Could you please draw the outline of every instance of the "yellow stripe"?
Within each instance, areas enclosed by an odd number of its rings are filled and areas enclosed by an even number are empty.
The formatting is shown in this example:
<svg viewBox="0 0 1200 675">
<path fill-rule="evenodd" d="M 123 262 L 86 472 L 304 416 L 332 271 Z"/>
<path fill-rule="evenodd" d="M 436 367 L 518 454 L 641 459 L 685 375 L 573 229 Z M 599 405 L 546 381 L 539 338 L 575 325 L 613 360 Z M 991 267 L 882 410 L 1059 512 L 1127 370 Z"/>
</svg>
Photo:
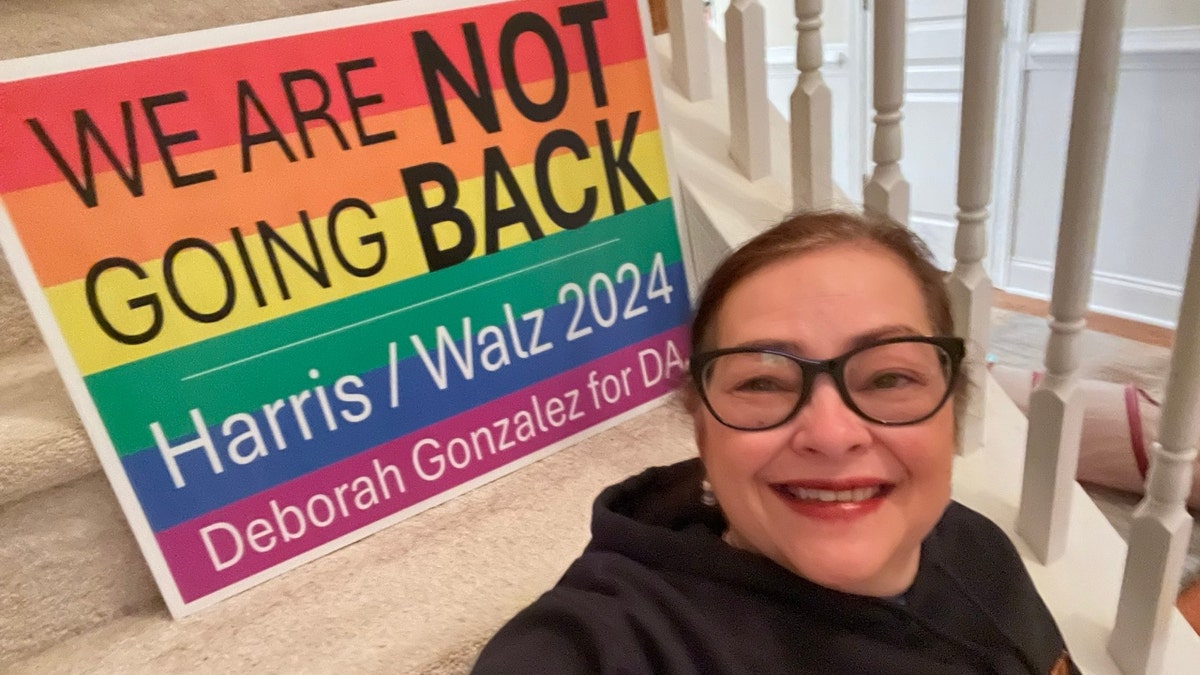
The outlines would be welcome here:
<svg viewBox="0 0 1200 675">
<path fill-rule="evenodd" d="M 236 296 L 231 314 L 216 323 L 200 323 L 184 315 L 171 299 L 163 280 L 161 258 L 140 264 L 149 277 L 143 281 L 127 270 L 115 269 L 102 274 L 97 284 L 102 312 L 124 333 L 137 333 L 151 326 L 151 307 L 128 308 L 129 300 L 152 293 L 161 304 L 165 316 L 162 331 L 153 339 L 141 345 L 120 344 L 102 331 L 87 304 L 84 280 L 75 280 L 46 289 L 47 298 L 82 374 L 88 375 L 428 272 L 407 197 L 372 205 L 377 217 L 371 221 L 351 210 L 339 220 L 339 240 L 350 263 L 365 268 L 378 257 L 374 248 L 363 248 L 357 238 L 373 232 L 382 232 L 387 245 L 387 260 L 382 270 L 369 278 L 354 277 L 342 268 L 329 245 L 325 218 L 312 218 L 312 229 L 331 284 L 324 289 L 285 255 L 278 256 L 292 298 L 284 301 L 259 237 L 246 225 L 241 230 L 267 304 L 259 307 L 240 256 L 232 240 L 214 244 L 232 271 Z M 563 207 L 572 211 L 580 205 L 584 188 L 596 185 L 598 193 L 595 221 L 613 214 L 600 152 L 593 147 L 586 161 L 564 152 L 551 159 L 553 187 Z M 184 300 L 197 312 L 214 312 L 221 306 L 227 294 L 215 262 L 201 251 L 186 251 L 175 258 L 174 273 Z M 637 136 L 630 160 L 656 195 L 662 198 L 669 194 L 669 183 L 658 130 Z M 458 204 L 470 217 L 476 228 L 476 246 L 472 257 L 484 256 L 483 205 L 483 179 L 479 177 L 461 181 Z M 513 174 L 547 237 L 562 231 L 554 226 L 539 202 L 532 164 L 513 168 Z M 309 262 L 312 258 L 303 228 L 298 222 L 275 231 Z M 500 249 L 529 241 L 523 226 L 517 225 L 501 230 Z M 447 222 L 434 227 L 445 249 L 457 241 L 457 229 Z M 622 178 L 626 209 L 640 206 L 642 201 Z M 440 190 L 426 192 L 429 205 L 441 203 Z M 499 208 L 511 205 L 502 184 L 499 188 Z"/>
</svg>

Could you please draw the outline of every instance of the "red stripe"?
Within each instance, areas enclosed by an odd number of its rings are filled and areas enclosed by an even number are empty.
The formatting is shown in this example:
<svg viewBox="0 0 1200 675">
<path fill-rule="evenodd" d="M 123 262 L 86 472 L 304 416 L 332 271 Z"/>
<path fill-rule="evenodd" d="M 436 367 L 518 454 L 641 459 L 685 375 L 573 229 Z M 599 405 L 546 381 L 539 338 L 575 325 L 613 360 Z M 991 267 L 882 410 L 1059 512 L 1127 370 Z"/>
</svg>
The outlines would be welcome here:
<svg viewBox="0 0 1200 675">
<path fill-rule="evenodd" d="M 1142 423 L 1140 415 L 1138 397 L 1138 388 L 1132 384 L 1127 384 L 1124 390 L 1124 396 L 1130 435 L 1131 448 L 1139 473 L 1144 480 L 1147 474 L 1149 461 L 1144 446 Z"/>
<path fill-rule="evenodd" d="M 586 71 L 587 63 L 579 26 L 562 26 L 558 12 L 561 6 L 579 4 L 581 0 L 523 0 L 254 42 L 0 84 L 0 193 L 65 180 L 25 121 L 36 117 L 72 167 L 78 172 L 78 148 L 72 110 L 86 109 L 124 163 L 126 156 L 120 102 L 131 101 L 141 162 L 159 159 L 139 101 L 145 97 L 185 90 L 188 101 L 158 108 L 164 134 L 196 130 L 200 139 L 173 147 L 175 157 L 239 143 L 237 80 L 247 80 L 284 134 L 295 130 L 279 74 L 300 69 L 316 70 L 331 88 L 330 114 L 340 122 L 351 119 L 335 64 L 371 57 L 376 67 L 351 72 L 349 78 L 356 95 L 382 94 L 384 102 L 361 109 L 365 116 L 429 104 L 416 56 L 412 33 L 427 30 L 453 63 L 464 73 L 471 73 L 462 25 L 476 23 L 492 87 L 504 95 L 498 55 L 499 36 L 506 20 L 520 11 L 540 14 L 554 27 L 563 47 L 569 72 Z M 593 24 L 602 66 L 645 58 L 636 1 L 605 0 L 608 16 Z M 515 42 L 517 70 L 521 82 L 536 82 L 552 77 L 551 62 L 536 36 L 522 35 Z M 314 105 L 319 95 L 316 83 L 301 81 L 294 88 L 302 106 Z M 95 171 L 112 170 L 102 153 L 92 148 Z M 473 121 L 458 121 L 471 136 L 484 133 Z M 252 133 L 266 130 L 253 115 Z M 570 91 L 568 96 L 591 96 L 591 91 Z M 452 88 L 442 86 L 448 98 L 455 96 Z M 621 83 L 605 82 L 609 90 Z"/>
</svg>

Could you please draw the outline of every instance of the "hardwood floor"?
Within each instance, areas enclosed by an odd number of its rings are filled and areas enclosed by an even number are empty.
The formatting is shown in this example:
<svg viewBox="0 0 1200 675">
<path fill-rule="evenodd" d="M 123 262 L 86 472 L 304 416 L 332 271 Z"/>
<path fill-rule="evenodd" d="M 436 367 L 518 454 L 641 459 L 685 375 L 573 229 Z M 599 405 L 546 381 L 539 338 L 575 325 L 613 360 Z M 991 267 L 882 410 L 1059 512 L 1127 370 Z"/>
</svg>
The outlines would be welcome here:
<svg viewBox="0 0 1200 675">
<path fill-rule="evenodd" d="M 1085 317 L 1089 329 L 1145 343 L 1170 348 L 1174 337 L 1174 330 L 1109 315 L 1089 311 Z M 1048 316 L 1048 301 L 1016 295 L 996 290 L 993 299 L 993 307 L 1043 317 Z"/>
</svg>

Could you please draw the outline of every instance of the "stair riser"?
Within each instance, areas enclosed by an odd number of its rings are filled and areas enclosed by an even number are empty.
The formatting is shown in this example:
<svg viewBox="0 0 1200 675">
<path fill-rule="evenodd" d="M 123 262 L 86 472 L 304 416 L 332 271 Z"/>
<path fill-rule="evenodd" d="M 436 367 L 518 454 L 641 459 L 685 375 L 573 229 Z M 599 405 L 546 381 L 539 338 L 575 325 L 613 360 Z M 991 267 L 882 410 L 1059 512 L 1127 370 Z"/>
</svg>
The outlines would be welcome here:
<svg viewBox="0 0 1200 675">
<path fill-rule="evenodd" d="M 41 491 L 76 480 L 99 470 L 99 463 L 49 354 L 44 348 L 26 349 L 0 359 L 0 449 L 0 507 Z"/>
<path fill-rule="evenodd" d="M 42 341 L 28 307 L 6 260 L 0 254 L 0 357 L 21 349 L 34 347 Z"/>
</svg>

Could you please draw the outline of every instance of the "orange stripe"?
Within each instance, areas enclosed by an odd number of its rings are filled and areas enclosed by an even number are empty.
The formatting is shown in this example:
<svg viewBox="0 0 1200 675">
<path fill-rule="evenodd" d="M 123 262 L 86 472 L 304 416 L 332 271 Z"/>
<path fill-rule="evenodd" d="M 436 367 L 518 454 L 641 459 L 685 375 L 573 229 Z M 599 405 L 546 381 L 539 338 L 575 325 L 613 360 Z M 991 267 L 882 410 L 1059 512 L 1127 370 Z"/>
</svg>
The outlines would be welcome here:
<svg viewBox="0 0 1200 675">
<path fill-rule="evenodd" d="M 431 161 L 447 164 L 460 182 L 482 174 L 482 147 L 499 145 L 511 167 L 532 163 L 537 142 L 550 130 L 568 128 L 579 134 L 588 146 L 598 145 L 595 120 L 606 119 L 618 144 L 628 112 L 641 110 L 638 134 L 658 129 L 645 60 L 607 67 L 604 78 L 613 84 L 609 107 L 595 109 L 585 72 L 572 77 L 568 108 L 554 121 L 538 124 L 524 119 L 504 96 L 496 97 L 503 130 L 495 135 L 467 135 L 476 123 L 460 101 L 451 101 L 451 116 L 460 140 L 448 146 L 440 146 L 429 108 L 412 109 L 370 118 L 363 123 L 370 134 L 392 128 L 400 135 L 396 141 L 342 151 L 329 133 L 313 133 L 315 158 L 288 163 L 274 143 L 252 148 L 253 171 L 241 174 L 241 152 L 236 145 L 182 157 L 178 170 L 182 173 L 214 168 L 217 180 L 172 190 L 160 162 L 144 166 L 145 196 L 135 198 L 129 195 L 114 171 L 97 176 L 100 207 L 85 209 L 65 182 L 4 194 L 5 204 L 43 288 L 82 278 L 99 259 L 116 256 L 142 261 L 160 258 L 171 243 L 192 236 L 214 243 L 230 240 L 230 228 L 239 227 L 246 234 L 260 219 L 277 228 L 299 221 L 298 209 L 307 209 L 311 218 L 323 218 L 334 203 L 349 196 L 376 203 L 405 195 L 399 169 Z M 303 153 L 297 137 L 289 134 L 288 141 L 298 153 Z M 352 125 L 346 125 L 347 138 L 356 138 Z"/>
</svg>

